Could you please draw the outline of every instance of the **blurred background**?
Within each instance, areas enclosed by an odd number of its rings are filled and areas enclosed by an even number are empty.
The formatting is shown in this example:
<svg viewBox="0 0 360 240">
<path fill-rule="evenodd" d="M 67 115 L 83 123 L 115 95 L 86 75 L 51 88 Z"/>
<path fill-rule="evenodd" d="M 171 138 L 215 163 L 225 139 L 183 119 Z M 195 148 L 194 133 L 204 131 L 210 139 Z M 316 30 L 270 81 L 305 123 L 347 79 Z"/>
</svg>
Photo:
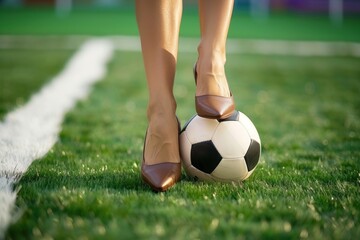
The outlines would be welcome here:
<svg viewBox="0 0 360 240">
<path fill-rule="evenodd" d="M 235 10 L 247 11 L 254 17 L 258 17 L 263 18 L 268 16 L 272 12 L 286 12 L 307 13 L 328 14 L 332 22 L 338 23 L 342 22 L 344 15 L 352 14 L 352 15 L 360 13 L 360 0 L 235 0 Z M 134 1 L 132 0 L 0 0 L 0 6 L 24 7 L 25 6 L 54 6 L 58 12 L 66 12 L 75 7 L 90 8 L 96 7 L 107 8 L 133 7 Z M 185 9 L 194 8 L 197 4 L 197 0 L 183 0 Z"/>
<path fill-rule="evenodd" d="M 235 7 L 229 33 L 229 38 L 266 39 L 307 40 L 334 41 L 360 41 L 360 0 L 235 0 Z M 138 35 L 133 0 L 0 0 L 0 35 L 29 34 L 46 35 Z M 197 6 L 197 0 L 184 0 L 184 10 L 180 34 L 184 37 L 199 37 Z"/>
<path fill-rule="evenodd" d="M 261 12 L 274 11 L 285 11 L 308 12 L 322 12 L 322 13 L 330 11 L 343 11 L 346 13 L 360 13 L 360 0 L 235 0 L 236 9 L 255 11 L 252 13 L 257 14 Z M 132 6 L 134 1 L 132 0 L 0 0 L 1 5 L 6 6 L 25 6 L 44 5 L 53 6 L 58 5 L 95 7 L 117 7 Z M 183 0 L 185 7 L 191 7 L 197 4 L 197 0 Z"/>
</svg>

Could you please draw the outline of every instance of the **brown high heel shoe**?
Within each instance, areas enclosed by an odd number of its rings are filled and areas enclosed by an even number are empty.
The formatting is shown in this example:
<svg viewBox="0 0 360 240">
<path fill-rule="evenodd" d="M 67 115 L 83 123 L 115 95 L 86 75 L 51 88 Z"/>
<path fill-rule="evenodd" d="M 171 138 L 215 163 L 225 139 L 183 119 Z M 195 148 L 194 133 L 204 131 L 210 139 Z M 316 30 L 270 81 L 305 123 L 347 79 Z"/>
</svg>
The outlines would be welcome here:
<svg viewBox="0 0 360 240">
<path fill-rule="evenodd" d="M 204 118 L 215 119 L 225 119 L 231 116 L 235 110 L 235 105 L 232 93 L 230 91 L 230 97 L 219 96 L 213 95 L 207 95 L 195 96 L 195 101 L 196 111 L 199 116 Z M 193 70 L 194 78 L 195 78 L 195 82 L 197 85 L 197 73 L 196 66 L 197 68 L 197 63 L 195 63 Z"/>
<path fill-rule="evenodd" d="M 143 155 L 141 170 L 141 176 L 144 182 L 146 182 L 154 191 L 159 192 L 163 192 L 167 190 L 180 180 L 181 174 L 181 162 L 177 163 L 169 162 L 165 162 L 151 165 L 147 165 L 145 161 L 145 151 L 147 132 L 146 133 L 144 142 Z M 180 123 L 177 118 L 178 124 L 178 135 L 180 132 Z"/>
</svg>

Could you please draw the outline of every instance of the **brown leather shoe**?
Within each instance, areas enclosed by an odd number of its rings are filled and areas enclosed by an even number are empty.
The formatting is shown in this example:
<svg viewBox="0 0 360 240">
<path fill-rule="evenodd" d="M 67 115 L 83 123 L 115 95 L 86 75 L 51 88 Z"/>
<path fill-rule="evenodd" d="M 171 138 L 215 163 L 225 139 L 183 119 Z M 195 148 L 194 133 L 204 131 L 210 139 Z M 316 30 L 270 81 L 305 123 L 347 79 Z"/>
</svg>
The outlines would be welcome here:
<svg viewBox="0 0 360 240">
<path fill-rule="evenodd" d="M 216 119 L 225 119 L 229 117 L 234 113 L 235 107 L 234 103 L 233 96 L 227 97 L 212 95 L 204 95 L 200 96 L 195 96 L 196 108 L 197 114 L 201 117 L 205 118 Z"/>
<path fill-rule="evenodd" d="M 180 180 L 181 172 L 181 163 L 172 163 L 168 162 L 151 165 L 147 165 L 143 159 L 141 170 L 141 174 L 143 181 L 147 183 L 154 191 L 158 192 L 162 192 L 167 190 Z"/>
<path fill-rule="evenodd" d="M 230 117 L 235 110 L 235 105 L 232 93 L 230 91 L 230 97 L 226 97 L 213 95 L 209 95 L 195 96 L 195 101 L 196 111 L 199 116 L 204 118 L 217 119 L 225 119 L 229 117 Z M 197 73 L 196 69 L 197 63 L 195 63 L 193 70 L 195 81 L 196 85 L 197 83 Z"/>
<path fill-rule="evenodd" d="M 177 163 L 169 162 L 165 162 L 151 165 L 147 165 L 145 161 L 145 154 L 146 141 L 147 133 L 146 133 L 144 142 L 143 155 L 142 163 L 141 168 L 141 176 L 144 182 L 146 182 L 154 191 L 158 192 L 162 192 L 167 190 L 180 180 L 181 174 L 181 162 Z M 179 126 L 179 133 L 180 131 L 180 124 L 178 120 Z"/>
</svg>

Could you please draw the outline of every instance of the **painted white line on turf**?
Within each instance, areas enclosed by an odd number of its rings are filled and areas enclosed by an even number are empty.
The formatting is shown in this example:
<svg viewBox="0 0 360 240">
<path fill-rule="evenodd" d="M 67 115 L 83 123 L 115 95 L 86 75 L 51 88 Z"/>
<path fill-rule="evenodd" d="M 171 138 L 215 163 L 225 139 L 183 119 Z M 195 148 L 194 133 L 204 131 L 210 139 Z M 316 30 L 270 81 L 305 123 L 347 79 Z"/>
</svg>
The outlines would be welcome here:
<svg viewBox="0 0 360 240">
<path fill-rule="evenodd" d="M 0 239 L 4 236 L 4 232 L 12 219 L 13 208 L 15 203 L 16 194 L 13 190 L 13 185 L 27 169 L 33 161 L 42 157 L 48 152 L 57 140 L 61 127 L 64 116 L 75 104 L 78 100 L 86 97 L 92 84 L 102 79 L 106 73 L 106 64 L 110 59 L 114 50 L 112 42 L 106 39 L 94 39 L 85 42 L 67 64 L 64 69 L 36 94 L 32 96 L 27 104 L 9 113 L 0 124 Z"/>
<path fill-rule="evenodd" d="M 229 54 L 233 53 L 267 55 L 275 55 L 313 57 L 317 56 L 322 57 L 341 56 L 360 57 L 360 43 L 356 42 L 336 42 L 314 41 L 298 41 L 276 40 L 235 39 L 228 39 L 227 44 L 227 51 Z M 65 49 L 76 49 L 84 40 L 89 38 L 89 36 L 69 36 L 65 37 L 53 36 L 6 36 L 0 36 L 0 49 L 38 50 Z M 123 51 L 139 52 L 141 49 L 140 41 L 138 36 L 111 36 L 106 37 L 114 43 L 116 50 Z M 192 53 L 196 52 L 199 39 L 193 38 L 180 38 L 179 48 L 179 52 Z"/>
<path fill-rule="evenodd" d="M 273 40 L 230 40 L 227 46 L 227 51 L 233 53 L 253 54 L 266 55 L 280 55 L 289 56 L 312 57 L 320 57 L 343 56 L 360 57 L 360 43 L 340 42 L 331 42 L 309 41 L 295 41 Z"/>
<path fill-rule="evenodd" d="M 275 40 L 261 40 L 229 39 L 227 41 L 227 54 L 245 54 L 268 55 L 294 56 L 307 57 L 320 57 L 343 56 L 360 57 L 360 43 L 348 42 L 331 42 L 309 41 L 297 41 Z M 196 52 L 199 41 L 200 40 L 188 38 L 181 38 L 179 44 L 179 52 Z M 115 43 L 117 42 L 115 38 Z"/>
</svg>

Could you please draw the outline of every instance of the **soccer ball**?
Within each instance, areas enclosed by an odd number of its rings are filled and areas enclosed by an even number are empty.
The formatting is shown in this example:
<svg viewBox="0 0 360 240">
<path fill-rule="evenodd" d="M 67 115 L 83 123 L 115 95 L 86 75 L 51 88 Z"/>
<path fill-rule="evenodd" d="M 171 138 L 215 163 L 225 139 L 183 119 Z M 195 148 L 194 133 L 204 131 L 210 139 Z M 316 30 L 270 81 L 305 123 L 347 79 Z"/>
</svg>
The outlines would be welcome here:
<svg viewBox="0 0 360 240">
<path fill-rule="evenodd" d="M 261 144 L 259 135 L 253 123 L 246 115 L 241 112 L 235 111 L 232 116 L 224 120 L 208 119 L 200 117 L 196 115 L 189 120 L 183 128 L 180 134 L 180 152 L 183 166 L 188 176 L 192 177 L 196 180 L 228 182 L 240 182 L 248 178 L 255 169 L 259 161 L 261 153 Z"/>
</svg>

